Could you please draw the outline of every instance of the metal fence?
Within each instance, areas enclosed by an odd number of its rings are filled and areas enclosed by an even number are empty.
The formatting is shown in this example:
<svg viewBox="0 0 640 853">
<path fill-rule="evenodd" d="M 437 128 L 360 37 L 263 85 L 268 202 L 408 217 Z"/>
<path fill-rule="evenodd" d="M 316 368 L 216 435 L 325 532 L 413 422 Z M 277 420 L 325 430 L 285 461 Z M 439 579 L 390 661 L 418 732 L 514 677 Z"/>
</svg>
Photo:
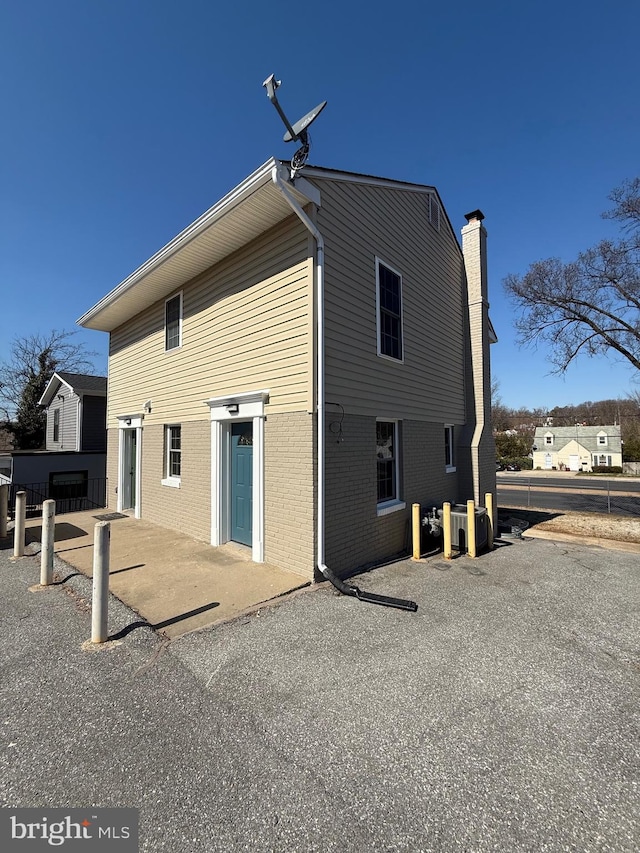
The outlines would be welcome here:
<svg viewBox="0 0 640 853">
<path fill-rule="evenodd" d="M 15 511 L 15 495 L 22 490 L 26 493 L 26 518 L 38 517 L 42 512 L 42 505 L 45 500 L 53 498 L 56 502 L 56 515 L 107 507 L 107 478 L 73 480 L 57 483 L 46 482 L 25 484 L 12 483 L 9 488 L 9 517 L 13 520 Z"/>
<path fill-rule="evenodd" d="M 507 484 L 502 482 L 498 483 L 498 499 L 502 505 L 511 507 L 544 509 L 605 514 L 627 515 L 636 517 L 640 516 L 640 493 L 625 486 L 624 480 L 590 479 L 578 485 L 572 479 L 572 488 L 568 490 L 566 481 L 546 479 L 542 481 L 534 477 L 520 477 Z"/>
</svg>

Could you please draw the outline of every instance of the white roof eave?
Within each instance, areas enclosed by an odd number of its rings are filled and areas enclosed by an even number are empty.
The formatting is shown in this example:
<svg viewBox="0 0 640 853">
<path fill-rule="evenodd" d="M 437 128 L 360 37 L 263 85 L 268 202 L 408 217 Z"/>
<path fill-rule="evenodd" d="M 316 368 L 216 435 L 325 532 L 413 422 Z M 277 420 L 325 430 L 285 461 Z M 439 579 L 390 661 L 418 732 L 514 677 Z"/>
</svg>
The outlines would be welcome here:
<svg viewBox="0 0 640 853">
<path fill-rule="evenodd" d="M 292 214 L 290 207 L 272 180 L 272 169 L 281 167 L 280 161 L 271 158 L 144 263 L 77 320 L 81 327 L 109 332 L 169 294 L 193 278 Z M 316 200 L 312 191 L 308 197 L 301 189 L 315 189 L 298 180 L 297 185 L 289 184 L 290 190 L 303 205 Z"/>
</svg>

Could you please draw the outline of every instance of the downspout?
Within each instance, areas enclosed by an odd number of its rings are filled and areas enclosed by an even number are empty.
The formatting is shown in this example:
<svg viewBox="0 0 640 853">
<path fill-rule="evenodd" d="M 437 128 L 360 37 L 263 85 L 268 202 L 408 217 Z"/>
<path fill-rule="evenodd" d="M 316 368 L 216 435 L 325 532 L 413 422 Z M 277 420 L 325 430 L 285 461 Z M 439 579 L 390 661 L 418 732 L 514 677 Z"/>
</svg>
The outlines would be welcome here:
<svg viewBox="0 0 640 853">
<path fill-rule="evenodd" d="M 82 450 L 82 439 L 83 403 L 83 394 L 78 394 L 77 413 L 77 420 L 76 443 L 76 451 L 79 452 Z"/>
<path fill-rule="evenodd" d="M 356 597 L 360 600 L 415 612 L 418 606 L 415 602 L 392 598 L 362 591 L 357 587 L 346 584 L 325 564 L 325 458 L 326 452 L 325 425 L 325 368 L 324 297 L 324 241 L 321 233 L 290 192 L 278 166 L 274 166 L 271 173 L 273 183 L 279 190 L 291 208 L 316 241 L 316 320 L 317 376 L 316 380 L 317 396 L 316 406 L 317 416 L 317 568 L 342 594 Z"/>
</svg>

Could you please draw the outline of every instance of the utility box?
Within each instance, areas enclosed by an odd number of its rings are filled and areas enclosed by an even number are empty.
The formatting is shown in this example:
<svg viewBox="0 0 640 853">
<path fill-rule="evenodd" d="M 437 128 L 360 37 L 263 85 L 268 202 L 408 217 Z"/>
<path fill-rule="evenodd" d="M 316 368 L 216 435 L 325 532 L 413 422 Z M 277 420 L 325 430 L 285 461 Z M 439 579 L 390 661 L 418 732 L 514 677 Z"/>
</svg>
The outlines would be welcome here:
<svg viewBox="0 0 640 853">
<path fill-rule="evenodd" d="M 468 551 L 468 519 L 467 506 L 464 504 L 453 504 L 451 509 L 452 547 L 457 549 L 460 553 Z M 474 511 L 475 521 L 475 531 L 476 547 L 479 549 L 487 546 L 488 539 L 488 521 L 486 508 L 482 507 L 475 507 Z"/>
</svg>

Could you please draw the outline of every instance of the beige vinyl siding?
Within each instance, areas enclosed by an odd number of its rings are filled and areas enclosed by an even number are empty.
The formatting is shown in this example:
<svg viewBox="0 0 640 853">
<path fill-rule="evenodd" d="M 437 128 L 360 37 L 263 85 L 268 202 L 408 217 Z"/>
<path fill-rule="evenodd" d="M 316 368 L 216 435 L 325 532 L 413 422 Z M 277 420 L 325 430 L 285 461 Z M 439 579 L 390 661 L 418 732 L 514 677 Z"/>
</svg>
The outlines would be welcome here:
<svg viewBox="0 0 640 853">
<path fill-rule="evenodd" d="M 439 232 L 428 221 L 428 195 L 409 191 L 323 180 L 319 182 L 323 202 L 318 214 L 318 225 L 325 240 L 326 379 L 327 399 L 342 403 L 349 412 L 377 416 L 409 417 L 452 424 L 464 422 L 464 349 L 465 313 L 462 259 L 458 244 L 444 218 Z M 377 356 L 375 256 L 402 274 L 403 314 L 403 364 Z"/>
<path fill-rule="evenodd" d="M 312 343 L 310 319 L 313 291 L 313 268 L 308 231 L 293 217 L 174 292 L 183 292 L 182 347 L 164 352 L 164 299 L 111 334 L 109 374 L 109 424 L 120 414 L 141 411 L 145 400 L 152 399 L 152 412 L 145 417 L 145 425 L 209 418 L 209 410 L 202 402 L 211 397 L 265 389 L 271 390 L 268 411 L 305 411 L 312 405 Z"/>
</svg>

